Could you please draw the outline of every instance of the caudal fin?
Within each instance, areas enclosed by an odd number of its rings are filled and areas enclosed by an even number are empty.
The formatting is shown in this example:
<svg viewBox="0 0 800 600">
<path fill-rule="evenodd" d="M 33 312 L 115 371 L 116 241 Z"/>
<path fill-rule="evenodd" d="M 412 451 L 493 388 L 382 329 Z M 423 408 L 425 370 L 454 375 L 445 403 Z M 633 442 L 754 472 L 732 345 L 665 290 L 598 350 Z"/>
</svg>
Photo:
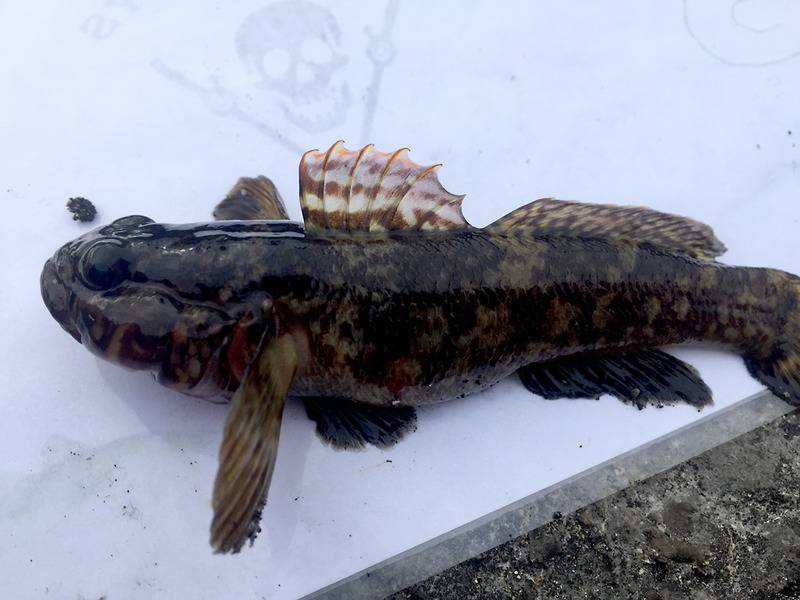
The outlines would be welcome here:
<svg viewBox="0 0 800 600">
<path fill-rule="evenodd" d="M 788 301 L 789 309 L 785 319 L 779 319 L 779 329 L 770 347 L 750 352 L 744 356 L 745 364 L 752 375 L 767 387 L 778 397 L 793 405 L 800 406 L 800 278 L 790 276 L 789 284 L 794 290 Z"/>
</svg>

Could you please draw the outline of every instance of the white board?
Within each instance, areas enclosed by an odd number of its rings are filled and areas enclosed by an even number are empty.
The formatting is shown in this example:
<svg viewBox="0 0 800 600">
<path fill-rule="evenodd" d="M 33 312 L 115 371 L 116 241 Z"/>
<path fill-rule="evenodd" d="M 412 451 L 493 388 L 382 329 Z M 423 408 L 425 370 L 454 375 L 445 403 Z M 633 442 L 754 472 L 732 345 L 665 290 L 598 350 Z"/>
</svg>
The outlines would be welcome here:
<svg viewBox="0 0 800 600">
<path fill-rule="evenodd" d="M 63 205 L 69 196 L 87 196 L 99 206 L 99 223 L 132 213 L 167 222 L 194 222 L 209 219 L 211 208 L 240 175 L 266 174 L 276 180 L 295 219 L 299 153 L 343 138 L 352 147 L 370 141 L 385 151 L 408 145 L 415 162 L 444 164 L 439 177 L 452 193 L 466 193 L 465 216 L 479 226 L 538 196 L 645 205 L 709 222 L 729 248 L 725 262 L 800 271 L 800 112 L 800 13 L 794 3 L 686 2 L 647 7 L 630 0 L 610 6 L 587 1 L 564 4 L 431 3 L 199 2 L 169 5 L 148 0 L 31 3 L 9 0 L 0 7 L 0 235 L 0 386 L 2 401 L 0 472 L 0 588 L 14 598 L 64 597 L 109 598 L 239 597 L 292 598 L 308 593 L 724 407 L 761 389 L 734 355 L 684 348 L 676 353 L 698 367 L 715 394 L 715 406 L 700 413 L 688 407 L 638 410 L 613 400 L 547 402 L 527 394 L 517 381 L 506 381 L 484 394 L 420 410 L 418 431 L 390 451 L 336 452 L 318 442 L 300 404 L 290 403 L 283 423 L 279 459 L 258 543 L 236 556 L 213 556 L 207 544 L 211 488 L 226 409 L 159 388 L 150 378 L 101 363 L 60 330 L 41 303 L 37 281 L 43 262 L 58 246 L 88 229 L 71 221 Z"/>
</svg>

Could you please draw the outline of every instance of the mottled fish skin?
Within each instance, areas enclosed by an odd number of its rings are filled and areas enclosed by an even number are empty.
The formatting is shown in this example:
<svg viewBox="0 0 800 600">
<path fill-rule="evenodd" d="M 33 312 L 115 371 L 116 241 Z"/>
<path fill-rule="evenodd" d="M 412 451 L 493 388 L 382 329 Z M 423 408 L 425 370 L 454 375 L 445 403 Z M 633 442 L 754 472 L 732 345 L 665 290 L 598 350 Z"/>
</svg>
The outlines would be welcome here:
<svg viewBox="0 0 800 600">
<path fill-rule="evenodd" d="M 792 276 L 764 269 L 733 268 L 697 260 L 645 244 L 562 237 L 487 234 L 481 231 L 467 231 L 454 234 L 396 235 L 377 240 L 331 237 L 327 248 L 321 240 L 315 258 L 304 268 L 299 261 L 293 268 L 314 284 L 312 289 L 287 289 L 275 297 L 278 303 L 285 304 L 308 339 L 308 361 L 293 391 L 299 395 L 330 395 L 383 404 L 419 404 L 447 399 L 485 388 L 524 365 L 570 354 L 652 347 L 694 341 L 717 343 L 741 349 L 772 348 L 779 315 L 798 304 L 798 287 L 786 285 Z M 270 285 L 276 290 L 286 278 L 279 277 Z"/>
<path fill-rule="evenodd" d="M 413 405 L 444 400 L 486 388 L 525 364 L 565 355 L 651 347 L 693 341 L 717 343 L 757 355 L 771 352 L 784 316 L 796 310 L 800 296 L 798 278 L 776 270 L 724 266 L 645 243 L 469 229 L 457 231 L 305 234 L 300 226 L 284 222 L 223 222 L 191 226 L 168 226 L 132 217 L 99 229 L 61 248 L 42 274 L 43 295 L 52 313 L 68 331 L 99 353 L 126 366 L 156 370 L 160 382 L 185 392 L 206 396 L 233 394 L 266 326 L 260 318 L 263 302 L 270 302 L 278 328 L 295 336 L 300 363 L 290 394 L 302 396 L 330 396 L 383 405 Z M 100 246 L 130 279 L 105 292 L 92 292 L 63 279 L 82 278 L 81 262 Z M 58 297 L 56 286 L 71 288 L 69 299 Z"/>
</svg>

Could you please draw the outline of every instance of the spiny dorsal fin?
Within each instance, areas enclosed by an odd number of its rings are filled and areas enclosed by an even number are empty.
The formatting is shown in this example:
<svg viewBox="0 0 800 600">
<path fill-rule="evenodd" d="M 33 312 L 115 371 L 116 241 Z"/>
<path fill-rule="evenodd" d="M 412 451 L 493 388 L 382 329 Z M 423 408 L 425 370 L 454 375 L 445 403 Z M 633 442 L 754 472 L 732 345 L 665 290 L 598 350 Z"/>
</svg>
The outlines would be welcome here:
<svg viewBox="0 0 800 600">
<path fill-rule="evenodd" d="M 215 208 L 213 214 L 216 220 L 288 220 L 289 216 L 281 197 L 273 182 L 267 177 L 261 175 L 255 178 L 245 177 L 240 178 L 225 198 Z"/>
<path fill-rule="evenodd" d="M 449 230 L 469 228 L 460 208 L 464 197 L 451 194 L 443 188 L 437 178 L 436 171 L 440 165 L 425 167 L 418 165 L 407 158 L 407 148 L 390 153 L 378 152 L 370 144 L 358 151 L 348 150 L 338 141 L 325 152 L 310 151 L 303 155 L 300 164 L 300 199 L 306 230 L 369 231 L 408 230 Z"/>
<path fill-rule="evenodd" d="M 645 242 L 681 251 L 694 257 L 711 260 L 725 252 L 726 248 L 716 237 L 709 226 L 691 219 L 660 212 L 648 208 L 584 203 L 543 198 L 515 210 L 484 228 L 490 232 L 503 232 L 526 228 L 536 234 L 609 238 Z"/>
</svg>

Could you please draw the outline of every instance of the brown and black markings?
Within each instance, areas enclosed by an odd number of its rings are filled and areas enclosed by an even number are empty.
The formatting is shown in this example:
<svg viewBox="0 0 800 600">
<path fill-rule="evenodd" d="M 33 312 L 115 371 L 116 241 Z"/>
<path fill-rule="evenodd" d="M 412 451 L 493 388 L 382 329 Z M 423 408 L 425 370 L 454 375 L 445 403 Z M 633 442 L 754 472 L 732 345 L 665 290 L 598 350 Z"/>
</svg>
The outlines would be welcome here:
<svg viewBox="0 0 800 600">
<path fill-rule="evenodd" d="M 288 394 L 302 397 L 321 437 L 337 447 L 392 444 L 415 426 L 414 406 L 476 392 L 517 371 L 525 387 L 546 398 L 615 396 L 638 407 L 683 401 L 699 407 L 711 402 L 711 392 L 694 369 L 657 347 L 701 340 L 741 352 L 752 375 L 789 402 L 800 403 L 800 279 L 781 271 L 724 266 L 714 259 L 725 250 L 707 225 L 643 208 L 583 204 L 542 198 L 479 230 L 467 224 L 461 212 L 462 197 L 445 192 L 436 178 L 436 168 L 412 164 L 404 150 L 385 154 L 368 147 L 353 153 L 338 143 L 325 152 L 308 152 L 301 161 L 300 180 L 304 225 L 291 223 L 275 186 L 265 177 L 242 178 L 215 210 L 216 223 L 174 226 L 137 216 L 122 218 L 66 244 L 46 263 L 40 280 L 45 303 L 63 328 L 97 354 L 129 367 L 153 370 L 161 383 L 195 395 L 232 397 L 214 493 L 212 543 L 216 551 L 237 551 L 258 532 L 258 519 L 275 462 L 283 404 Z"/>
</svg>

